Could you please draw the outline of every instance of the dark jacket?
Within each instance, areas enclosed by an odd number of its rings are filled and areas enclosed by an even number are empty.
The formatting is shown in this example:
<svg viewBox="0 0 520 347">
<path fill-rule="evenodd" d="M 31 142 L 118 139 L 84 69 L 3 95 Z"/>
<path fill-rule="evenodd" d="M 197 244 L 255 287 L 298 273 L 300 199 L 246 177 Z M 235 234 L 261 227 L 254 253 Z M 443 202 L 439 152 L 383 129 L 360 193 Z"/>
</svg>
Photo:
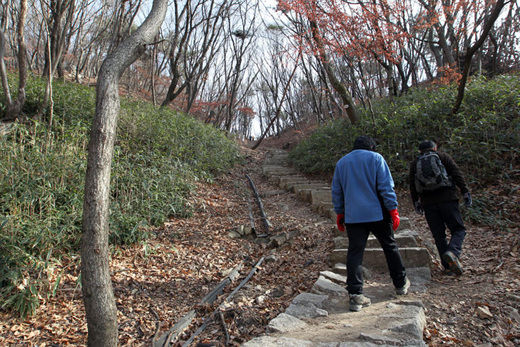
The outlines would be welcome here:
<svg viewBox="0 0 520 347">
<path fill-rule="evenodd" d="M 415 182 L 416 168 L 419 157 L 418 157 L 410 164 L 409 183 L 411 196 L 413 202 L 420 201 L 423 206 L 431 204 L 455 200 L 459 200 L 459 197 L 457 187 L 459 188 L 461 193 L 463 194 L 469 191 L 465 181 L 459 168 L 453 159 L 448 154 L 440 152 L 436 152 L 445 168 L 447 173 L 451 178 L 455 186 L 441 189 L 431 192 L 418 193 L 415 186 Z"/>
</svg>

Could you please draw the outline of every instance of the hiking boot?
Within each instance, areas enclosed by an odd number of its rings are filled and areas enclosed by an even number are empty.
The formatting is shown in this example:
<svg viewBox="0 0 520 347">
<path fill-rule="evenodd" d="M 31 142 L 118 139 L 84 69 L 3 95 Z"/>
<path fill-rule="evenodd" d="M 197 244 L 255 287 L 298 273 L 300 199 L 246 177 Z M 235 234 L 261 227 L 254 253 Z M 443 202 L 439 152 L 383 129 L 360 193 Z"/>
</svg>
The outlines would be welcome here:
<svg viewBox="0 0 520 347">
<path fill-rule="evenodd" d="M 354 312 L 360 311 L 362 307 L 366 307 L 371 305 L 371 300 L 367 297 L 362 294 L 351 294 L 350 297 L 350 311 L 356 311 Z"/>
<path fill-rule="evenodd" d="M 405 278 L 405 282 L 402 288 L 396 288 L 396 294 L 399 295 L 406 295 L 411 284 L 408 278 L 406 276 Z"/>
<path fill-rule="evenodd" d="M 451 251 L 447 251 L 447 252 L 443 254 L 442 259 L 449 264 L 450 270 L 457 276 L 461 276 L 463 272 L 462 267 L 458 259 Z"/>
</svg>

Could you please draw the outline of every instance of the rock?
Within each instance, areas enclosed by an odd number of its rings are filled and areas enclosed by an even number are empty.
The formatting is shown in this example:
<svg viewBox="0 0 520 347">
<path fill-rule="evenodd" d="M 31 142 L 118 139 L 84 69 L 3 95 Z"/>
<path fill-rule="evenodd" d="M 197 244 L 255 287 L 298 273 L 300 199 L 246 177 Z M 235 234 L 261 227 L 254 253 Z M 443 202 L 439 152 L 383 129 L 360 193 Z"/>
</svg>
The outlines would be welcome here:
<svg viewBox="0 0 520 347">
<path fill-rule="evenodd" d="M 345 295 L 347 295 L 347 292 L 344 286 L 335 283 L 328 279 L 323 276 L 320 275 L 318 279 L 315 283 L 312 289 L 315 292 L 321 294 Z"/>
<path fill-rule="evenodd" d="M 328 315 L 329 314 L 325 311 L 317 308 L 313 306 L 307 306 L 291 304 L 286 310 L 286 313 L 296 317 L 299 318 L 310 318 L 323 317 Z"/>
<path fill-rule="evenodd" d="M 386 345 L 399 345 L 399 340 L 388 337 L 387 336 L 361 332 L 360 335 L 360 339 L 366 341 L 372 342 L 379 345 L 383 344 Z"/>
<path fill-rule="evenodd" d="M 505 310 L 508 314 L 510 319 L 518 324 L 520 324 L 520 316 L 519 311 L 515 308 L 508 306 L 505 309 Z"/>
<path fill-rule="evenodd" d="M 386 306 L 396 312 L 400 312 L 396 315 L 391 314 L 389 315 L 381 315 L 386 319 L 388 319 L 393 322 L 392 326 L 389 330 L 403 333 L 407 335 L 412 336 L 417 339 L 422 339 L 424 326 L 426 325 L 426 319 L 423 308 L 422 302 L 402 302 L 398 303 L 391 303 Z"/>
<path fill-rule="evenodd" d="M 243 225 L 241 225 L 236 228 L 236 233 L 240 234 L 241 236 L 245 235 L 245 226 Z"/>
<path fill-rule="evenodd" d="M 267 198 L 273 196 L 283 194 L 285 194 L 288 193 L 284 190 L 275 190 L 273 191 L 269 191 L 261 193 L 260 196 L 263 198 Z"/>
<path fill-rule="evenodd" d="M 311 304 L 319 308 L 323 308 L 323 305 L 324 301 L 328 300 L 328 296 L 326 295 L 318 295 L 320 294 L 305 293 L 305 292 L 300 294 L 294 298 L 292 303 L 294 304 L 301 305 L 306 305 Z"/>
<path fill-rule="evenodd" d="M 251 235 L 253 232 L 253 230 L 251 226 L 249 225 L 245 226 L 244 226 L 243 232 L 244 230 L 244 236 Z"/>
<path fill-rule="evenodd" d="M 333 271 L 324 271 L 320 272 L 320 276 L 321 275 L 332 281 L 337 284 L 342 285 L 344 286 L 346 283 L 346 276 L 332 272 Z"/>
<path fill-rule="evenodd" d="M 277 287 L 271 290 L 269 290 L 265 293 L 271 296 L 276 298 L 280 297 L 284 295 L 284 288 L 282 287 Z"/>
<path fill-rule="evenodd" d="M 285 313 L 281 313 L 268 324 L 268 330 L 271 332 L 286 332 L 297 329 L 307 326 L 305 322 L 295 317 Z"/>
<path fill-rule="evenodd" d="M 266 336 L 260 336 L 262 337 L 255 338 L 241 345 L 244 347 L 272 347 L 276 346 L 291 347 L 311 347 L 314 345 L 309 341 L 300 340 L 292 338 L 287 338 L 283 337 L 281 338 L 277 338 Z"/>
<path fill-rule="evenodd" d="M 223 277 L 227 277 L 233 270 L 233 268 L 227 268 L 229 269 L 225 269 L 220 271 L 220 275 Z"/>
<path fill-rule="evenodd" d="M 297 318 L 311 318 L 324 317 L 328 316 L 328 312 L 322 309 L 322 303 L 328 296 L 315 295 L 313 298 L 312 294 L 306 293 L 302 293 L 297 296 L 286 310 L 286 313 L 293 316 Z M 305 295 L 308 299 L 303 299 L 302 295 Z M 325 297 L 325 299 L 322 298 Z"/>
<path fill-rule="evenodd" d="M 292 239 L 300 235 L 300 230 L 295 230 L 288 232 L 289 233 L 287 235 L 288 239 Z"/>
<path fill-rule="evenodd" d="M 479 306 L 478 308 L 477 306 L 476 312 L 480 319 L 490 319 L 494 317 L 487 306 Z"/>
<path fill-rule="evenodd" d="M 280 234 L 282 235 L 276 235 L 271 237 L 269 243 L 269 247 L 275 248 L 279 247 L 284 244 L 287 240 L 287 238 L 285 234 Z"/>
<path fill-rule="evenodd" d="M 230 231 L 228 235 L 229 237 L 233 239 L 234 238 L 238 238 L 242 237 L 242 235 L 236 231 L 232 230 L 234 231 Z"/>
</svg>

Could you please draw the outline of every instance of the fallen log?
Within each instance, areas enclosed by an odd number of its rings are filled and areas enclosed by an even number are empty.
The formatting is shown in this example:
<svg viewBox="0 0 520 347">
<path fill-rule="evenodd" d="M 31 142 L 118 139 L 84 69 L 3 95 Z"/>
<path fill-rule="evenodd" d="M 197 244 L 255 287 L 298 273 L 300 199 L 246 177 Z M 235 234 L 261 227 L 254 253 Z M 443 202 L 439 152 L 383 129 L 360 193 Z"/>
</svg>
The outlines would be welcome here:
<svg viewBox="0 0 520 347">
<path fill-rule="evenodd" d="M 223 311 L 219 311 L 219 315 L 223 328 L 223 329 L 225 333 L 225 346 L 228 346 L 229 344 L 230 338 L 227 325 L 225 321 L 225 318 L 222 312 Z"/>
<path fill-rule="evenodd" d="M 249 181 L 250 185 L 252 189 L 258 205 L 259 206 L 261 218 L 263 222 L 265 231 L 265 234 L 257 235 L 257 237 L 266 237 L 270 234 L 269 233 L 270 224 L 265 213 L 263 205 L 255 185 L 253 181 L 250 176 L 246 174 L 245 176 Z"/>
<path fill-rule="evenodd" d="M 248 203 L 249 215 L 252 232 L 256 235 L 255 223 L 254 220 L 252 208 L 249 196 L 248 198 Z"/>
<path fill-rule="evenodd" d="M 159 331 L 160 331 L 161 321 L 159 316 L 155 310 L 151 307 L 150 306 L 149 310 L 152 314 L 156 320 L 156 332 L 155 330 L 154 336 L 152 340 L 153 341 L 157 340 Z"/>
<path fill-rule="evenodd" d="M 216 287 L 202 299 L 201 304 L 210 304 L 210 306 L 223 291 L 226 286 L 232 282 L 238 277 L 240 269 L 242 268 L 243 264 L 240 264 L 240 265 L 234 268 L 231 272 L 226 279 L 225 279 Z"/>
<path fill-rule="evenodd" d="M 229 302 L 236 292 L 242 288 L 249 280 L 260 266 L 262 263 L 265 257 L 262 257 L 244 280 L 235 289 L 217 308 L 209 317 L 207 317 L 203 323 L 196 331 L 181 347 L 189 347 L 194 340 L 205 328 L 212 320 L 215 315 L 223 308 L 225 304 Z"/>
<path fill-rule="evenodd" d="M 170 346 L 172 344 L 176 343 L 180 335 L 185 329 L 189 327 L 196 316 L 195 310 L 191 310 L 184 316 L 169 330 L 167 334 L 162 336 L 152 345 L 155 347 L 159 346 L 164 347 Z"/>
<path fill-rule="evenodd" d="M 157 339 L 155 337 L 152 341 L 153 347 L 165 347 L 175 343 L 178 339 L 181 333 L 188 327 L 189 327 L 196 316 L 195 310 L 191 310 L 185 315 L 166 333 Z M 239 274 L 240 270 L 244 264 L 240 264 L 232 270 L 230 274 L 222 281 L 210 292 L 201 300 L 201 304 L 207 304 L 211 305 L 216 299 L 223 292 L 224 288 L 232 282 L 235 281 Z"/>
</svg>

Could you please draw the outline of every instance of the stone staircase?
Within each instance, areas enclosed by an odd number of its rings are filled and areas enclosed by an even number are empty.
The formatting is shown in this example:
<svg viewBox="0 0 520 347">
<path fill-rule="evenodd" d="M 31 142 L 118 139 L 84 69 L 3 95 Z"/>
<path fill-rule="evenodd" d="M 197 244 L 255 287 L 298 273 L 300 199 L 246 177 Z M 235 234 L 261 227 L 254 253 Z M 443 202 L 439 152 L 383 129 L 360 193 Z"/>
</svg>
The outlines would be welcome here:
<svg viewBox="0 0 520 347">
<path fill-rule="evenodd" d="M 333 209 L 331 191 L 329 184 L 323 181 L 311 181 L 291 168 L 287 166 L 288 154 L 282 151 L 272 151 L 272 155 L 263 167 L 263 173 L 271 182 L 288 191 L 294 193 L 304 201 L 310 204 L 312 209 L 325 217 L 329 218 L 335 223 L 336 215 Z M 399 246 L 404 263 L 407 268 L 422 268 L 429 269 L 430 256 L 426 248 L 418 245 L 417 238 L 417 232 L 411 230 L 412 226 L 408 218 L 401 216 L 401 223 L 394 236 Z M 386 269 L 386 263 L 383 252 L 376 238 L 371 235 L 365 251 L 364 266 L 370 269 Z M 344 264 L 346 259 L 348 241 L 347 236 L 338 232 L 334 240 L 335 244 L 335 249 L 331 255 L 331 261 L 334 266 L 334 272 L 345 274 Z"/>
<path fill-rule="evenodd" d="M 334 241 L 335 247 L 330 257 L 333 268 L 329 271 L 323 271 L 314 286 L 311 293 L 303 293 L 297 296 L 285 312 L 271 321 L 268 328 L 269 334 L 249 341 L 243 346 L 342 346 L 425 346 L 422 337 L 425 321 L 424 308 L 421 302 L 413 296 L 413 291 L 423 291 L 431 278 L 430 267 L 430 256 L 427 249 L 417 243 L 417 235 L 407 217 L 401 217 L 401 223 L 395 234 L 396 239 L 412 285 L 409 296 L 397 297 L 388 275 L 385 257 L 376 238 L 371 235 L 365 251 L 363 265 L 366 279 L 375 281 L 365 285 L 365 292 L 372 300 L 372 305 L 359 312 L 348 312 L 348 294 L 345 289 L 346 259 L 348 240 L 345 235 L 336 230 Z M 302 200 L 308 203 L 314 211 L 331 220 L 331 225 L 335 225 L 336 215 L 332 208 L 330 185 L 326 181 L 310 180 L 287 165 L 288 160 L 286 151 L 271 150 L 269 158 L 263 164 L 263 174 L 268 180 L 282 189 L 295 194 Z"/>
</svg>

